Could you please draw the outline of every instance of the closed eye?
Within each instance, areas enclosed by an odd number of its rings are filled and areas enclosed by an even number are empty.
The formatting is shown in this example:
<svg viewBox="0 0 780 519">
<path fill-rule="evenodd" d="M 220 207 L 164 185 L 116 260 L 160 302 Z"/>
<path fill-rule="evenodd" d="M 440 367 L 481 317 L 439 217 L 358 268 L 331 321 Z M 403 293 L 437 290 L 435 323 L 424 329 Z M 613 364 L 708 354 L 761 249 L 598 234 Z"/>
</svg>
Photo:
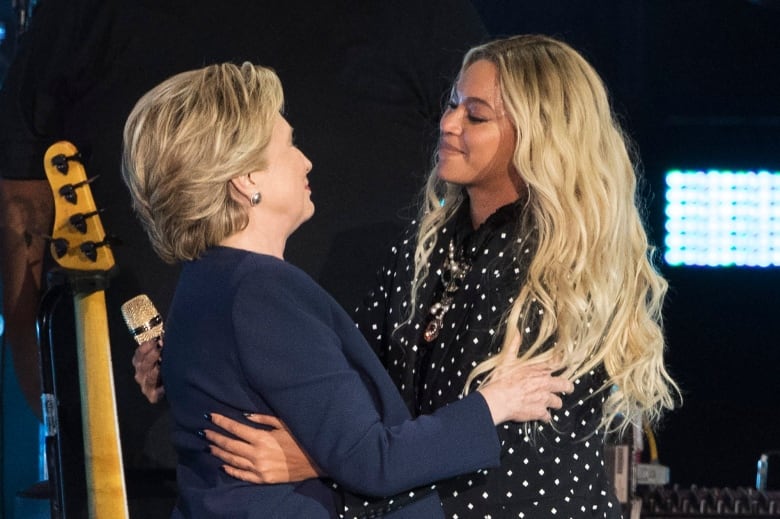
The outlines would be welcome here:
<svg viewBox="0 0 780 519">
<path fill-rule="evenodd" d="M 482 117 L 475 114 L 467 107 L 466 110 L 466 116 L 469 121 L 476 124 L 481 123 L 488 122 L 489 118 Z M 460 106 L 457 102 L 453 100 L 449 101 L 447 106 L 448 110 L 455 110 Z"/>
</svg>

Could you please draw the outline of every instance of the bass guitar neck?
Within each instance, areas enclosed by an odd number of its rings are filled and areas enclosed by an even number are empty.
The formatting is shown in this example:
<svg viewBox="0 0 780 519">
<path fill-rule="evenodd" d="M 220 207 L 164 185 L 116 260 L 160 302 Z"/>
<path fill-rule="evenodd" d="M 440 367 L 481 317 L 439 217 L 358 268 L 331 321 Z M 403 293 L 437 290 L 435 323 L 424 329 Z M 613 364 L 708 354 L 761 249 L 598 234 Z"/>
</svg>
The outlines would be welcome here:
<svg viewBox="0 0 780 519">
<path fill-rule="evenodd" d="M 104 232 L 77 149 L 69 142 L 61 141 L 51 146 L 44 156 L 44 166 L 54 197 L 55 219 L 51 240 L 51 253 L 62 269 L 74 295 L 75 321 L 86 473 L 87 501 L 90 519 L 125 519 L 129 517 L 116 405 L 105 298 L 105 289 L 109 275 L 114 269 L 114 259 Z"/>
</svg>

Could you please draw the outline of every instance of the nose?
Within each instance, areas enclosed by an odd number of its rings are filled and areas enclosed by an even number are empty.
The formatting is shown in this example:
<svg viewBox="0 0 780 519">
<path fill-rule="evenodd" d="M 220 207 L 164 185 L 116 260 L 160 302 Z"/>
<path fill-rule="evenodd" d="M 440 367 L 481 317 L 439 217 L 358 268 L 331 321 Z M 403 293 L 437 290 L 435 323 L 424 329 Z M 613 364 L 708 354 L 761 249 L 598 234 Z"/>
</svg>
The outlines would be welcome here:
<svg viewBox="0 0 780 519">
<path fill-rule="evenodd" d="M 460 106 L 455 108 L 448 108 L 443 114 L 440 121 L 440 132 L 446 134 L 460 134 L 462 128 L 461 123 Z"/>
<path fill-rule="evenodd" d="M 302 157 L 304 162 L 304 166 L 307 174 L 312 170 L 313 166 L 313 165 L 309 158 L 302 152 L 301 151 L 301 155 Z"/>
</svg>

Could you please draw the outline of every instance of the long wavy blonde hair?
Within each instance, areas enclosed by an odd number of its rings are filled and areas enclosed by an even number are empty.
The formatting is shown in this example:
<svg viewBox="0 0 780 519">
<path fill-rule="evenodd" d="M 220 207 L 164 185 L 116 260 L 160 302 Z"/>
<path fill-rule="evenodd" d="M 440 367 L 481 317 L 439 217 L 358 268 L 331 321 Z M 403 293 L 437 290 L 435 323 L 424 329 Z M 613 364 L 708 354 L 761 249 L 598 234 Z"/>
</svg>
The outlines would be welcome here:
<svg viewBox="0 0 780 519">
<path fill-rule="evenodd" d="M 533 226 L 537 245 L 526 279 L 505 318 L 505 332 L 501 352 L 477 365 L 468 378 L 465 393 L 477 377 L 490 378 L 498 367 L 548 358 L 562 360 L 568 377 L 574 379 L 603 364 L 609 377 L 603 389 L 609 390 L 601 425 L 605 430 L 642 421 L 656 422 L 665 409 L 674 408 L 679 390 L 664 366 L 663 353 L 665 348 L 661 311 L 667 284 L 652 264 L 654 249 L 650 247 L 638 207 L 637 177 L 624 135 L 614 117 L 604 85 L 592 66 L 569 45 L 545 36 L 526 35 L 497 40 L 471 49 L 464 58 L 461 73 L 476 61 L 487 60 L 497 67 L 503 104 L 517 131 L 513 163 L 529 192 L 524 213 Z M 437 231 L 464 202 L 464 188 L 438 180 L 435 167 L 426 186 L 415 258 L 415 283 L 412 291 L 413 309 L 419 288 L 428 272 L 427 261 L 435 245 Z M 522 330 L 535 324 L 539 329 L 532 339 L 517 347 Z"/>
</svg>

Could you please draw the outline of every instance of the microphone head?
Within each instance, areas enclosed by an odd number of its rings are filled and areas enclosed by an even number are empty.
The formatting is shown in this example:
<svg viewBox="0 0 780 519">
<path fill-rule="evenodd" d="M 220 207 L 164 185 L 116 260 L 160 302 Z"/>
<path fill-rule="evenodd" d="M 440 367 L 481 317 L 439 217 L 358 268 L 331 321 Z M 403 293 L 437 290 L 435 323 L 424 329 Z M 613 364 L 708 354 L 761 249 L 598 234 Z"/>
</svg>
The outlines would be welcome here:
<svg viewBox="0 0 780 519">
<path fill-rule="evenodd" d="M 147 295 L 141 294 L 127 301 L 121 306 L 121 310 L 123 317 L 132 336 L 138 344 L 161 337 L 163 334 L 163 320 L 155 307 Z"/>
</svg>

